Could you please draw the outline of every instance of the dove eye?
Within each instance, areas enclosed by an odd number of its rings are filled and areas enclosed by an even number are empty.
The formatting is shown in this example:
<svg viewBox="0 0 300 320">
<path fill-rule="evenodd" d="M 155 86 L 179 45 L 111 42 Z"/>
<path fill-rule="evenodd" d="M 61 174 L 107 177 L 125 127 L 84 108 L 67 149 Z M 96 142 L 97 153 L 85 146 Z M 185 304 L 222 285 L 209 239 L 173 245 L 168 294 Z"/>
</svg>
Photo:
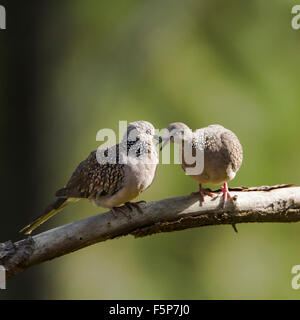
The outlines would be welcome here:
<svg viewBox="0 0 300 320">
<path fill-rule="evenodd" d="M 152 134 L 151 129 L 147 129 L 146 131 L 146 135 L 147 134 L 151 135 Z"/>
</svg>

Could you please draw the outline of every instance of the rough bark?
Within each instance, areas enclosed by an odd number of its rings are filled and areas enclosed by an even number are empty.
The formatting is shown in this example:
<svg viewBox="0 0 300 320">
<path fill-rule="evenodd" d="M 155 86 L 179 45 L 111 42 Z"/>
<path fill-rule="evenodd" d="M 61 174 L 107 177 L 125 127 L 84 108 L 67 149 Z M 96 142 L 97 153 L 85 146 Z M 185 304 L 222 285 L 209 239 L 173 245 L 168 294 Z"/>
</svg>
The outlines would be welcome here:
<svg viewBox="0 0 300 320">
<path fill-rule="evenodd" d="M 162 232 L 171 232 L 190 228 L 213 225 L 220 225 L 256 222 L 295 222 L 300 221 L 300 188 L 289 185 L 279 185 L 270 187 L 266 186 L 255 188 L 238 188 L 230 189 L 234 201 L 227 201 L 224 209 L 220 190 L 214 192 L 214 197 L 206 197 L 204 203 L 200 204 L 198 195 L 191 195 L 171 198 L 140 204 L 143 214 L 134 208 L 131 212 L 128 208 L 126 215 L 122 213 L 118 215 L 108 212 L 94 216 L 47 231 L 14 243 L 8 241 L 0 245 L 0 264 L 6 268 L 8 278 L 13 276 L 35 265 L 69 253 L 90 245 L 110 239 L 131 234 L 136 237 L 142 237 Z"/>
</svg>

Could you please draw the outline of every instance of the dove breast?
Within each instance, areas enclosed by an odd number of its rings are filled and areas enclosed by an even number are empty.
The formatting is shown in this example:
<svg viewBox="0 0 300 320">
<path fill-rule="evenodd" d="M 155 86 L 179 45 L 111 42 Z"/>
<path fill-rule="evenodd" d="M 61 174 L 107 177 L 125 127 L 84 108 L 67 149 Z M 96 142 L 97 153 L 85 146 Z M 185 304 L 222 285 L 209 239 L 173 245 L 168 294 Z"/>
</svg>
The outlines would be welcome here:
<svg viewBox="0 0 300 320">
<path fill-rule="evenodd" d="M 210 125 L 210 126 L 196 130 L 193 134 L 193 149 L 200 148 L 204 153 L 203 171 L 199 174 L 193 175 L 189 176 L 199 183 L 218 185 L 229 181 L 234 178 L 242 163 L 243 157 L 243 152 L 242 147 L 236 135 L 231 131 L 220 125 Z M 188 166 L 182 160 L 182 166 L 185 171 Z"/>
</svg>

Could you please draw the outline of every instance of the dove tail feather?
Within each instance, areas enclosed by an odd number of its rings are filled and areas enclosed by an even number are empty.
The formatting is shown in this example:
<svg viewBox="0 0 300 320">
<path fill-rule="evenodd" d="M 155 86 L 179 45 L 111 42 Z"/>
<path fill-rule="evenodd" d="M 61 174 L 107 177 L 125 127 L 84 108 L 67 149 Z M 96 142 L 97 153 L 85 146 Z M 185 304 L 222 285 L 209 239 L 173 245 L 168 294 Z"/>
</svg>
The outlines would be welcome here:
<svg viewBox="0 0 300 320">
<path fill-rule="evenodd" d="M 59 198 L 54 202 L 46 208 L 45 212 L 40 216 L 27 225 L 22 229 L 18 232 L 23 233 L 24 233 L 28 235 L 35 229 L 43 223 L 59 212 L 66 206 L 70 203 L 78 200 L 79 199 L 69 198 Z"/>
</svg>

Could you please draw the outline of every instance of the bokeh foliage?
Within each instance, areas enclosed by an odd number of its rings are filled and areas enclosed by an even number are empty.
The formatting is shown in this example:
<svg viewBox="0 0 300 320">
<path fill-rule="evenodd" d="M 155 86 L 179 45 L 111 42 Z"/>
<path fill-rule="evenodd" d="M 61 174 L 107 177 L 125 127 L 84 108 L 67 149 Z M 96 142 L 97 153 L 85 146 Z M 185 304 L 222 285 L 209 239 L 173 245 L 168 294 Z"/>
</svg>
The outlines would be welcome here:
<svg viewBox="0 0 300 320">
<path fill-rule="evenodd" d="M 118 129 L 118 120 L 148 120 L 160 129 L 175 121 L 182 121 L 194 129 L 218 122 L 233 130 L 241 140 L 244 150 L 244 164 L 230 186 L 253 186 L 300 182 L 299 162 L 300 158 L 299 139 L 300 99 L 299 74 L 300 32 L 291 28 L 291 9 L 296 1 L 186 0 L 125 0 L 106 1 L 92 0 L 71 0 L 55 6 L 46 14 L 41 31 L 41 53 L 43 69 L 41 70 L 42 102 L 40 109 L 40 157 L 45 182 L 43 201 L 45 205 L 52 200 L 52 194 L 65 183 L 77 164 L 99 145 L 95 138 L 97 131 L 103 128 Z M 142 239 L 123 238 L 90 247 L 37 267 L 43 272 L 43 283 L 40 287 L 40 296 L 44 298 L 87 299 L 299 299 L 300 293 L 291 288 L 291 267 L 300 263 L 298 244 L 300 237 L 300 224 L 238 224 L 239 233 L 235 234 L 230 226 L 210 227 L 158 235 Z M 197 185 L 186 177 L 178 165 L 159 165 L 154 183 L 138 200 L 154 200 L 189 193 L 197 189 Z M 62 214 L 48 222 L 44 229 L 73 221 L 104 211 L 85 201 L 67 207 Z"/>
</svg>

